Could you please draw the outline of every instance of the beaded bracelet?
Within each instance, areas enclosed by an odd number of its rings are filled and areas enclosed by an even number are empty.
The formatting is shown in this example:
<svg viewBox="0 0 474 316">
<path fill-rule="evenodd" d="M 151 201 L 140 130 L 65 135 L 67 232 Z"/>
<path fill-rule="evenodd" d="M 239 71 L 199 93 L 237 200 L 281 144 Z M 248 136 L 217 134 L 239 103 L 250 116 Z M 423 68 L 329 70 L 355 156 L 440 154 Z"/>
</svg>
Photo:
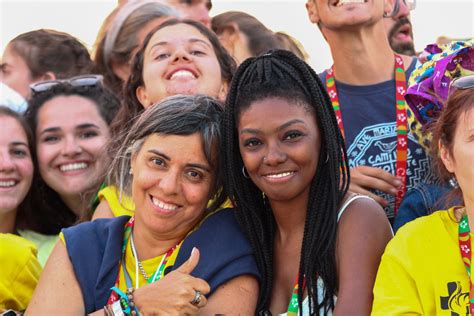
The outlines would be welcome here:
<svg viewBox="0 0 474 316">
<path fill-rule="evenodd" d="M 132 288 L 128 288 L 126 291 L 127 298 L 130 309 L 131 310 L 129 315 L 134 316 L 140 316 L 140 314 L 138 311 L 138 310 L 135 305 L 133 296 L 135 288 L 134 290 L 133 286 Z"/>
</svg>

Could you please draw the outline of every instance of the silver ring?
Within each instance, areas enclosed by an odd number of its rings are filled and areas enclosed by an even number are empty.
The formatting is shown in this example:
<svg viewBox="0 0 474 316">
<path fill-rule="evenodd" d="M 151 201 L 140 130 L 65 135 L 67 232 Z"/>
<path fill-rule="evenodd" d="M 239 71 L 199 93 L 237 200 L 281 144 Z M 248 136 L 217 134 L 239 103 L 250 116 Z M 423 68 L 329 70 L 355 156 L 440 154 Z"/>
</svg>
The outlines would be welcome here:
<svg viewBox="0 0 474 316">
<path fill-rule="evenodd" d="M 195 291 L 195 295 L 194 299 L 190 302 L 192 305 L 198 305 L 200 303 L 201 299 L 201 292 L 196 290 Z"/>
</svg>

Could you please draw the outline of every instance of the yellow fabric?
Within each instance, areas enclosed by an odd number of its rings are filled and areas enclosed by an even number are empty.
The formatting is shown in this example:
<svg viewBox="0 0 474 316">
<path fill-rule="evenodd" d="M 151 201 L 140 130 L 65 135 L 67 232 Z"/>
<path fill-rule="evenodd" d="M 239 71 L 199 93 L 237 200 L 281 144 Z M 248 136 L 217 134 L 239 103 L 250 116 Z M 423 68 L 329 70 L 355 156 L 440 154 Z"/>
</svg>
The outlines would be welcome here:
<svg viewBox="0 0 474 316">
<path fill-rule="evenodd" d="M 134 215 L 135 206 L 133 200 L 128 195 L 122 194 L 121 198 L 119 192 L 115 186 L 108 186 L 99 191 L 98 196 L 99 200 L 101 201 L 105 199 L 108 203 L 111 210 L 115 217 L 118 217 L 123 215 L 132 216 Z"/>
<path fill-rule="evenodd" d="M 108 203 L 111 210 L 115 217 L 122 216 L 122 215 L 133 216 L 134 214 L 135 206 L 131 197 L 125 194 L 120 195 L 118 189 L 114 186 L 108 186 L 99 191 L 98 196 L 101 202 L 104 198 Z M 233 206 L 231 202 L 228 198 L 221 206 L 221 208 L 229 208 Z M 208 205 L 212 204 L 212 200 L 210 200 Z"/>
<path fill-rule="evenodd" d="M 35 244 L 37 249 L 37 257 L 39 262 L 42 267 L 44 267 L 49 256 L 53 250 L 58 240 L 58 235 L 46 235 L 42 234 L 29 230 L 19 230 L 19 235 Z"/>
<path fill-rule="evenodd" d="M 31 298 L 38 281 L 42 269 L 36 257 L 37 251 L 35 245 L 31 242 L 21 237 L 10 234 L 0 234 L 0 261 L 1 265 L 0 272 L 0 310 L 7 309 L 12 309 L 17 311 L 21 311 L 25 310 Z"/>
<path fill-rule="evenodd" d="M 454 216 L 454 207 L 446 211 L 439 211 L 427 216 L 418 219 L 403 226 L 389 243 L 382 258 L 375 283 L 372 315 L 376 316 L 403 315 L 437 315 L 441 316 L 462 315 L 467 315 L 469 303 L 469 279 L 460 254 L 458 239 L 458 223 Z"/>
</svg>

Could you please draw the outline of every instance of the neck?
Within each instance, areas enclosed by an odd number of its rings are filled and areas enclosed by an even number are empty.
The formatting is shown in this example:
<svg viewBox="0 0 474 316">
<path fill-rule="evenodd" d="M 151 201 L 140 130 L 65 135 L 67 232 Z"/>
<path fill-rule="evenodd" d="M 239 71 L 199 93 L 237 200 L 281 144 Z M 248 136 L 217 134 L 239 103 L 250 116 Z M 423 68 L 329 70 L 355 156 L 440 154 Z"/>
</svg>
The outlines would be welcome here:
<svg viewBox="0 0 474 316">
<path fill-rule="evenodd" d="M 170 249 L 178 244 L 182 240 L 184 239 L 185 235 L 181 234 L 176 235 L 172 236 L 161 236 L 158 234 L 149 230 L 139 219 L 135 218 L 135 223 L 133 231 L 133 235 L 134 243 L 136 249 L 138 260 L 142 261 L 156 257 L 161 255 L 165 253 Z"/>
<path fill-rule="evenodd" d="M 301 241 L 303 236 L 307 210 L 307 198 L 302 201 L 287 202 L 273 201 L 270 202 L 276 223 L 276 242 L 283 245 L 294 241 L 295 239 Z"/>
<path fill-rule="evenodd" d="M 15 229 L 15 223 L 17 210 L 12 210 L 5 213 L 0 213 L 0 233 L 14 233 Z"/>
<path fill-rule="evenodd" d="M 335 78 L 341 82 L 353 85 L 369 85 L 391 80 L 394 76 L 394 54 L 390 46 L 382 24 L 382 28 L 377 26 L 349 31 L 343 31 L 339 30 L 336 32 L 328 30 L 325 34 L 330 47 L 334 63 L 334 68 Z"/>
<path fill-rule="evenodd" d="M 75 214 L 77 218 L 79 218 L 83 215 L 86 210 L 88 210 L 89 204 L 81 195 L 77 194 L 77 195 L 66 196 L 62 196 L 61 198 L 68 208 Z"/>
<path fill-rule="evenodd" d="M 474 231 L 474 205 L 473 201 L 472 201 L 465 199 L 465 207 L 466 213 L 468 217 L 469 227 L 472 234 Z"/>
</svg>

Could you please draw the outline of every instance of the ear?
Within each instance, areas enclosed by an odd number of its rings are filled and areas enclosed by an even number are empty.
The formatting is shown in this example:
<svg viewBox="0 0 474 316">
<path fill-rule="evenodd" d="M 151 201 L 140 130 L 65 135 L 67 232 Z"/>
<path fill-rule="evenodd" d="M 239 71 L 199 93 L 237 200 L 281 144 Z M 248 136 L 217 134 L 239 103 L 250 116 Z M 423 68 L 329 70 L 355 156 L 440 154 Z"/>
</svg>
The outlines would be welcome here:
<svg viewBox="0 0 474 316">
<path fill-rule="evenodd" d="M 384 16 L 388 16 L 390 17 L 393 11 L 395 5 L 395 1 L 398 1 L 396 0 L 384 0 Z"/>
<path fill-rule="evenodd" d="M 221 88 L 217 97 L 218 99 L 219 100 L 223 102 L 226 100 L 227 92 L 228 92 L 229 84 L 227 82 L 223 82 L 221 86 Z"/>
<path fill-rule="evenodd" d="M 228 25 L 227 25 L 222 32 L 218 36 L 221 43 L 226 49 L 229 53 L 229 54 L 233 56 L 235 43 L 238 39 L 239 35 L 239 28 L 237 24 L 236 23 L 232 23 Z"/>
<path fill-rule="evenodd" d="M 454 173 L 454 160 L 448 148 L 444 145 L 443 144 L 441 140 L 440 140 L 438 144 L 439 151 L 440 155 L 440 157 L 444 165 L 449 172 Z"/>
<path fill-rule="evenodd" d="M 316 4 L 315 4 L 314 0 L 308 0 L 305 5 L 306 5 L 306 9 L 308 14 L 308 17 L 311 22 L 315 24 L 317 24 L 321 21 L 320 20 Z"/>
<path fill-rule="evenodd" d="M 56 80 L 57 78 L 55 73 L 51 71 L 49 71 L 43 74 L 44 75 L 39 76 L 37 81 L 43 81 Z"/>
<path fill-rule="evenodd" d="M 145 87 L 143 86 L 139 86 L 136 90 L 136 94 L 137 98 L 144 108 L 148 108 L 152 103 L 150 100 Z"/>
</svg>

